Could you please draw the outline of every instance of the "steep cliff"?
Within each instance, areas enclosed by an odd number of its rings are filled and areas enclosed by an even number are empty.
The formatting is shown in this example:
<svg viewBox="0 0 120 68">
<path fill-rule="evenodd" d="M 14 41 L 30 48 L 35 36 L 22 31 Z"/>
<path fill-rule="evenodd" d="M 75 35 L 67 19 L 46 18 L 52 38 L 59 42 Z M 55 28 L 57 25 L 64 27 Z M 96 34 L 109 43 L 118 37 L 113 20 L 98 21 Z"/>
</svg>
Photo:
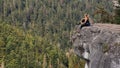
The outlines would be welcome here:
<svg viewBox="0 0 120 68">
<path fill-rule="evenodd" d="M 120 25 L 108 24 L 95 24 L 89 27 L 84 27 L 80 30 L 79 31 L 79 26 L 77 26 L 77 29 L 74 29 L 78 31 L 74 33 L 73 32 L 72 39 L 74 51 L 79 57 L 85 60 L 86 60 L 86 66 L 84 67 L 89 68 L 120 68 Z"/>
</svg>

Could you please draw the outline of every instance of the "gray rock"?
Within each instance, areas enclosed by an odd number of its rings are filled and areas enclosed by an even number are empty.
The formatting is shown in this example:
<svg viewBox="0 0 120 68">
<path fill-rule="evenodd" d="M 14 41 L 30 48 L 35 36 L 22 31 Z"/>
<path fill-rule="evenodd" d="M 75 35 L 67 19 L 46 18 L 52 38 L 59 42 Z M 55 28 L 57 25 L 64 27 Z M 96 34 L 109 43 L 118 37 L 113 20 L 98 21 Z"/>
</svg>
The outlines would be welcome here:
<svg viewBox="0 0 120 68">
<path fill-rule="evenodd" d="M 104 26 L 102 29 L 101 26 L 94 25 L 92 26 L 88 27 L 84 27 L 78 32 L 80 33 L 74 33 L 72 37 L 73 37 L 73 44 L 74 52 L 83 59 L 86 60 L 87 65 L 88 63 L 88 68 L 120 68 L 120 31 L 116 31 L 116 29 L 112 29 L 112 30 L 106 28 L 104 28 L 108 26 Z M 117 26 L 118 28 L 118 25 Z"/>
</svg>

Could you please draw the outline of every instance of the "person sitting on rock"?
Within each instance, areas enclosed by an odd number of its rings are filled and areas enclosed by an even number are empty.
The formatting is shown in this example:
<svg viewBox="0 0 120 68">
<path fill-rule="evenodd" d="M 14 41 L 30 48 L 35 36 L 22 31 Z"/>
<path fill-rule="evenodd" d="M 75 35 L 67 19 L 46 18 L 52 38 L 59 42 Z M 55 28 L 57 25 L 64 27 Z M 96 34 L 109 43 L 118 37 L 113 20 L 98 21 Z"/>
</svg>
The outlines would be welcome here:
<svg viewBox="0 0 120 68">
<path fill-rule="evenodd" d="M 87 14 L 86 13 L 83 19 L 82 18 L 80 22 L 81 22 L 80 30 L 81 28 L 82 30 L 82 27 L 86 26 L 90 26 L 91 24 L 89 20 L 89 15 Z"/>
</svg>

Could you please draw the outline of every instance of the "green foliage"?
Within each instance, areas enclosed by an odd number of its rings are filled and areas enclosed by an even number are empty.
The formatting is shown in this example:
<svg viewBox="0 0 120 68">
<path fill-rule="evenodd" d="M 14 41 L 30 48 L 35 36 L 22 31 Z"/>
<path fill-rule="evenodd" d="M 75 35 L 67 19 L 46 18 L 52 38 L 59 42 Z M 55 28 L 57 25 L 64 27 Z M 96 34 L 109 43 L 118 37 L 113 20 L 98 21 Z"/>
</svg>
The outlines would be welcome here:
<svg viewBox="0 0 120 68">
<path fill-rule="evenodd" d="M 13 26 L 3 23 L 1 23 L 0 26 L 1 30 L 0 28 L 0 42 L 2 42 L 0 46 L 1 58 L 0 56 L 1 60 L 1 64 L 4 60 L 5 64 L 5 68 L 17 68 L 15 67 L 20 68 L 24 67 L 27 68 L 52 68 L 50 67 L 59 68 L 57 67 L 62 68 L 60 67 L 64 68 L 68 67 L 70 68 L 77 64 L 77 67 L 79 68 L 79 64 L 76 63 L 79 62 L 80 62 L 79 57 L 75 56 L 74 54 L 69 51 L 69 53 L 72 55 L 68 57 L 67 58 L 66 53 L 68 51 L 65 51 L 59 47 L 60 45 L 61 44 L 52 43 L 47 39 L 45 38 L 47 37 L 42 37 L 34 35 L 34 34 L 32 35 L 30 31 L 25 32 L 20 28 L 16 26 L 13 27 Z M 72 64 L 74 65 L 71 65 Z"/>
<path fill-rule="evenodd" d="M 38 23 L 39 23 L 39 26 L 44 29 L 46 27 L 41 27 L 44 25 L 49 23 L 47 22 L 54 23 L 54 28 L 52 28 L 54 31 L 55 27 L 55 26 L 60 27 L 62 29 L 62 26 L 60 26 L 60 23 L 64 24 L 65 26 L 69 26 L 68 28 L 64 27 L 63 29 L 71 29 L 75 24 L 79 23 L 80 18 L 82 18 L 84 14 L 85 13 L 89 13 L 92 18 L 95 17 L 96 19 L 99 18 L 97 14 L 97 17 L 93 16 L 94 13 L 96 9 L 95 6 L 98 7 L 96 6 L 101 6 L 105 9 L 110 13 L 112 12 L 112 7 L 113 9 L 112 3 L 110 0 L 109 2 L 105 0 L 98 1 L 96 0 L 83 0 L 85 1 L 79 0 L 74 1 L 70 0 L 71 1 L 67 0 L 66 1 L 62 0 L 51 0 L 49 1 L 45 0 L 47 1 L 42 0 L 38 1 L 40 0 L 15 0 L 11 1 L 7 0 L 1 0 L 0 3 L 0 19 L 4 21 L 8 22 L 15 25 L 18 22 L 22 24 L 23 24 L 24 21 L 26 25 L 27 24 L 28 24 L 33 22 Z M 25 26 L 27 29 L 27 25 Z"/>
<path fill-rule="evenodd" d="M 113 22 L 113 18 L 112 14 L 109 13 L 106 9 L 102 7 L 98 7 L 94 14 L 95 15 L 100 15 L 100 17 L 99 22 L 106 23 L 112 23 Z"/>
<path fill-rule="evenodd" d="M 120 24 L 120 6 L 117 6 L 115 10 L 115 22 L 118 24 Z M 119 5 L 120 4 L 120 0 L 118 0 Z"/>
</svg>

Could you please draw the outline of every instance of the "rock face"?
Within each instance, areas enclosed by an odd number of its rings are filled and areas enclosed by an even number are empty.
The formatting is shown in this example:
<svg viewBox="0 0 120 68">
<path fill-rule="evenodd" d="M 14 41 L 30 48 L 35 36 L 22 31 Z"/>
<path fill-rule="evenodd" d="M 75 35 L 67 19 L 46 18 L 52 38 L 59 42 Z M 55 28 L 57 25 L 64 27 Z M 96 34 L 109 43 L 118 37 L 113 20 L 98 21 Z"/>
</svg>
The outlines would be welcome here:
<svg viewBox="0 0 120 68">
<path fill-rule="evenodd" d="M 75 53 L 83 59 L 86 60 L 86 65 L 85 67 L 87 68 L 88 65 L 88 68 L 120 68 L 120 25 L 104 24 L 95 24 L 92 26 L 88 27 L 84 27 L 80 30 L 79 31 L 79 26 L 77 26 L 77 32 L 72 35 L 72 39 L 74 50 Z"/>
</svg>

